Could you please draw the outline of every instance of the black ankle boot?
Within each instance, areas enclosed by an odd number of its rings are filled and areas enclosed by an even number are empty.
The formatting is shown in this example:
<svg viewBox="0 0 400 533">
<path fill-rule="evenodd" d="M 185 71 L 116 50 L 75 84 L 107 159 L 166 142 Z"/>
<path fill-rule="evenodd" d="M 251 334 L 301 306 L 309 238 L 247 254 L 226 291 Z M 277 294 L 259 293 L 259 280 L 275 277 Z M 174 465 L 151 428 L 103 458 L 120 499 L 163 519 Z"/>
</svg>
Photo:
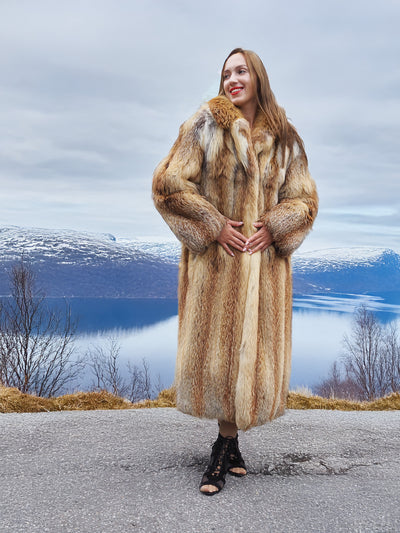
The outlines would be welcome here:
<svg viewBox="0 0 400 533">
<path fill-rule="evenodd" d="M 207 469 L 203 475 L 200 485 L 200 488 L 206 485 L 213 485 L 217 490 L 213 492 L 200 491 L 204 494 L 211 496 L 221 491 L 225 484 L 225 479 L 228 467 L 228 457 L 229 451 L 232 445 L 233 437 L 223 437 L 220 433 L 217 439 L 213 445 L 210 460 Z"/>
<path fill-rule="evenodd" d="M 228 473 L 233 476 L 239 477 L 243 477 L 247 474 L 247 469 L 239 448 L 238 441 L 238 437 L 236 434 L 236 437 L 232 437 L 229 443 L 228 462 Z M 241 468 L 246 470 L 246 473 L 237 473 L 232 471 L 231 468 Z"/>
</svg>

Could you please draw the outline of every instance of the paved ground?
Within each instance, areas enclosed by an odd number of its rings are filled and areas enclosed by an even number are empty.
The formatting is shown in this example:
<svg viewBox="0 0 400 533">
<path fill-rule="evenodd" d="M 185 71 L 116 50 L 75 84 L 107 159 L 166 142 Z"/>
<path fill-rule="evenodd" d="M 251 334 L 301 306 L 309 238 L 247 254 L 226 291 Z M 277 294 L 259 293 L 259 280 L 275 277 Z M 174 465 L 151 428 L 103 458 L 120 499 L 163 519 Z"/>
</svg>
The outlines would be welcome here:
<svg viewBox="0 0 400 533">
<path fill-rule="evenodd" d="M 291 411 L 275 422 L 240 435 L 241 448 L 249 467 L 249 476 L 241 479 L 229 477 L 222 493 L 208 498 L 198 492 L 198 483 L 206 465 L 216 430 L 214 422 L 193 419 L 171 409 L 149 410 L 7 414 L 0 414 L 0 533 L 33 533 L 190 532 L 233 532 L 310 533 L 362 532 L 399 533 L 400 527 L 400 412 L 361 412 Z"/>
</svg>

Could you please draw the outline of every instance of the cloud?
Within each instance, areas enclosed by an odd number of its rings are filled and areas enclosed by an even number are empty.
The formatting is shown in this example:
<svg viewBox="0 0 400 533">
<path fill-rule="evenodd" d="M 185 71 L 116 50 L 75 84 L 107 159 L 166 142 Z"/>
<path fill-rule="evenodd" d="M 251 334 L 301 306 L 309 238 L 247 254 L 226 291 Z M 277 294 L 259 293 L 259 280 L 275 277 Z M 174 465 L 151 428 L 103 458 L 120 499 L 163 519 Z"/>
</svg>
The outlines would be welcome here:
<svg viewBox="0 0 400 533">
<path fill-rule="evenodd" d="M 340 0 L 270 3 L 260 0 L 247 2 L 229 1 L 193 3 L 181 0 L 123 1 L 100 0 L 95 4 L 88 1 L 22 1 L 3 3 L 0 9 L 0 110 L 1 116 L 0 185 L 7 202 L 0 216 L 0 223 L 71 228 L 128 235 L 171 235 L 152 205 L 150 191 L 153 168 L 169 150 L 178 133 L 179 125 L 218 90 L 219 70 L 228 52 L 238 45 L 256 50 L 265 62 L 275 94 L 304 139 L 312 172 L 317 182 L 321 198 L 321 221 L 309 241 L 311 246 L 340 239 L 357 241 L 369 234 L 372 239 L 392 241 L 389 231 L 398 221 L 400 189 L 399 168 L 400 81 L 398 28 L 400 5 L 389 0 L 378 5 L 374 1 Z M 392 213 L 385 222 L 375 214 L 387 208 Z M 353 211 L 346 217 L 340 209 Z"/>
</svg>

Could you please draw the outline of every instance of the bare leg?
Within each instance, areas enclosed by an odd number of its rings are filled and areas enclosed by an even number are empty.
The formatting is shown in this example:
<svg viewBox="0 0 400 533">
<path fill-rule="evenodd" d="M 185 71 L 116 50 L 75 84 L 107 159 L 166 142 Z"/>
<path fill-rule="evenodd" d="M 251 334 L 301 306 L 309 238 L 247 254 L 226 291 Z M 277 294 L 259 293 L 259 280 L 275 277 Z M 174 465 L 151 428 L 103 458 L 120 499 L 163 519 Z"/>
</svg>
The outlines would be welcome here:
<svg viewBox="0 0 400 533">
<path fill-rule="evenodd" d="M 224 421 L 219 421 L 219 429 L 220 433 L 223 437 L 227 437 L 231 436 L 232 437 L 236 437 L 238 430 L 236 424 L 230 422 Z"/>
</svg>

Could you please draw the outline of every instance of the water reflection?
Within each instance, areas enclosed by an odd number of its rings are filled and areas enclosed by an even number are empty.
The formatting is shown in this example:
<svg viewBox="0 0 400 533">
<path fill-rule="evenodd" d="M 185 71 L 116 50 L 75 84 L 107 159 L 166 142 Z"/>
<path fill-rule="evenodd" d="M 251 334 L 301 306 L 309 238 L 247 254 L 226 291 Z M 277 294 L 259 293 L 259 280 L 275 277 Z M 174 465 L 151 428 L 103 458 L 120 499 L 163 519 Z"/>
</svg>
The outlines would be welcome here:
<svg viewBox="0 0 400 533">
<path fill-rule="evenodd" d="M 293 314 L 292 372 L 290 385 L 292 389 L 302 385 L 310 387 L 326 377 L 333 362 L 340 357 L 342 350 L 342 343 L 343 335 L 350 332 L 351 326 L 351 315 L 335 311 L 320 311 L 316 309 L 295 310 Z"/>
<path fill-rule="evenodd" d="M 143 358 L 147 359 L 154 383 L 159 379 L 164 387 L 170 386 L 173 381 L 177 341 L 177 301 L 153 300 L 141 301 L 133 300 L 121 302 L 120 308 L 116 299 L 107 308 L 107 300 L 103 300 L 96 313 L 102 317 L 98 323 L 100 327 L 95 331 L 96 322 L 91 314 L 91 325 L 85 332 L 82 327 L 78 339 L 78 347 L 82 352 L 90 345 L 101 345 L 108 337 L 116 338 L 121 348 L 121 361 L 140 366 Z M 398 319 L 400 315 L 400 307 L 383 301 L 378 307 L 379 300 L 374 297 L 347 295 L 340 296 L 295 298 L 294 302 L 293 323 L 293 350 L 291 388 L 302 386 L 311 387 L 326 376 L 332 363 L 341 356 L 343 336 L 351 330 L 352 311 L 362 302 L 379 311 L 378 316 L 384 322 Z M 75 310 L 86 316 L 88 312 L 87 302 L 81 301 L 78 306 L 75 301 Z M 115 327 L 120 317 L 124 318 L 121 323 L 126 327 Z M 95 303 L 91 301 L 88 308 L 95 309 Z M 109 311 L 111 320 L 106 320 Z"/>
<path fill-rule="evenodd" d="M 293 302 L 294 309 L 305 309 L 334 311 L 340 313 L 353 313 L 356 308 L 363 305 L 376 314 L 383 323 L 389 322 L 394 319 L 396 315 L 400 313 L 400 295 L 396 293 L 386 294 L 387 295 L 351 294 L 313 295 L 298 297 L 294 297 Z"/>
</svg>

